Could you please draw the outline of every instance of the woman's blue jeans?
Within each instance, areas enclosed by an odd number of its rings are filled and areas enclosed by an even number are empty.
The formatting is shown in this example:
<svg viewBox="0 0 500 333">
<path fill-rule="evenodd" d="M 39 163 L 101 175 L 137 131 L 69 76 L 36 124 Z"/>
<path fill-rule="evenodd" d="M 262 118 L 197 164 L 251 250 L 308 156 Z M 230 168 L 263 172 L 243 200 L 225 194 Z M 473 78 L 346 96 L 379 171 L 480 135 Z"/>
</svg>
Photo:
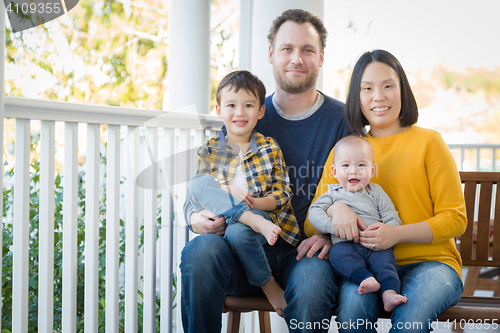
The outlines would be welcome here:
<svg viewBox="0 0 500 333">
<path fill-rule="evenodd" d="M 391 327 L 390 332 L 428 332 L 432 330 L 432 322 L 437 319 L 438 315 L 450 306 L 457 304 L 461 297 L 463 290 L 462 281 L 456 271 L 446 264 L 433 261 L 427 261 L 408 265 L 398 266 L 398 273 L 401 281 L 402 295 L 408 298 L 407 302 L 398 306 L 393 312 L 391 318 Z M 339 303 L 336 321 L 340 332 L 376 332 L 376 324 L 379 312 L 383 305 L 379 292 L 360 295 L 358 291 L 358 285 L 344 279 L 341 284 L 339 295 Z"/>
</svg>

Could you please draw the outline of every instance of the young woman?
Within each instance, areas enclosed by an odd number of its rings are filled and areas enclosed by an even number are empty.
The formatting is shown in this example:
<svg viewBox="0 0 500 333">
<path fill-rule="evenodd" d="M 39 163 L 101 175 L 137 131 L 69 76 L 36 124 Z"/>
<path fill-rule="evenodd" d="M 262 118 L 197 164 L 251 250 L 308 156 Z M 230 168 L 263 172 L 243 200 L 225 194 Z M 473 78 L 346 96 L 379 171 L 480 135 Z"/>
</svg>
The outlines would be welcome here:
<svg viewBox="0 0 500 333">
<path fill-rule="evenodd" d="M 366 228 L 361 220 L 350 208 L 343 204 L 336 204 L 331 213 L 335 235 L 353 240 L 374 251 L 383 250 L 393 247 L 401 283 L 401 294 L 407 297 L 407 302 L 399 306 L 393 311 L 391 332 L 429 332 L 433 321 L 440 313 L 460 300 L 463 289 L 461 280 L 462 263 L 453 238 L 463 233 L 466 227 L 465 205 L 456 164 L 446 144 L 438 132 L 415 126 L 418 116 L 418 108 L 405 73 L 399 61 L 389 52 L 382 50 L 375 50 L 363 54 L 356 63 L 351 77 L 345 111 L 345 116 L 350 132 L 366 137 L 373 147 L 374 159 L 378 166 L 378 171 L 372 182 L 379 184 L 390 197 L 402 221 L 402 226 L 391 226 L 381 223 L 373 224 Z M 337 320 L 342 332 L 376 332 L 375 323 L 382 305 L 379 293 L 359 294 L 357 284 L 343 280 L 339 294 Z M 325 192 L 326 184 L 335 182 L 331 173 L 332 157 L 330 153 L 315 199 Z M 308 224 L 305 232 L 314 233 L 313 228 Z M 365 125 L 371 127 L 365 135 Z"/>
</svg>

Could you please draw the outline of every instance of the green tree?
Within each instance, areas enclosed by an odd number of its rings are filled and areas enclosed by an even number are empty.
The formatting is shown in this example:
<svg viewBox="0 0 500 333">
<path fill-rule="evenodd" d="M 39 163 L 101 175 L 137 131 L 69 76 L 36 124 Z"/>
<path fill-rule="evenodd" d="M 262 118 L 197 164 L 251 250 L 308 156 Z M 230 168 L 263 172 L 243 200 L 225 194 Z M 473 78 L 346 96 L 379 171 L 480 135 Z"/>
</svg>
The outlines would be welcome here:
<svg viewBox="0 0 500 333">
<path fill-rule="evenodd" d="M 6 29 L 7 61 L 5 89 L 7 95 L 56 100 L 81 103 L 161 110 L 166 87 L 169 8 L 163 0 L 125 1 L 80 0 L 77 6 L 67 14 L 44 25 L 16 33 Z M 234 37 L 238 21 L 237 1 L 231 0 L 212 1 L 213 27 L 211 31 L 212 40 L 211 57 L 213 84 L 218 84 L 221 75 L 235 69 L 234 61 L 237 43 L 226 43 Z"/>
</svg>

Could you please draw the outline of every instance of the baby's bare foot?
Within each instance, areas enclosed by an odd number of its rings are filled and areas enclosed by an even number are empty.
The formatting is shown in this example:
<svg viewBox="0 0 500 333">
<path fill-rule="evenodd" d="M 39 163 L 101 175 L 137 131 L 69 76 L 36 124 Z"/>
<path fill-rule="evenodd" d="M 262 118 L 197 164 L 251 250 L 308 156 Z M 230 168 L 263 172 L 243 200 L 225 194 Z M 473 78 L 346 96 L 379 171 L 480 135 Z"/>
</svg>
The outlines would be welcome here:
<svg viewBox="0 0 500 333">
<path fill-rule="evenodd" d="M 274 277 L 271 277 L 271 280 L 264 286 L 262 288 L 267 298 L 279 316 L 284 317 L 283 311 L 287 304 L 284 298 L 284 291 L 274 279 Z"/>
<path fill-rule="evenodd" d="M 394 310 L 399 305 L 407 302 L 407 297 L 397 294 L 395 290 L 386 290 L 382 295 L 383 300 L 384 308 L 385 311 L 390 312 Z"/>
<path fill-rule="evenodd" d="M 358 290 L 359 294 L 365 294 L 375 292 L 379 290 L 380 289 L 380 285 L 378 281 L 373 277 L 368 277 L 360 283 Z"/>
</svg>

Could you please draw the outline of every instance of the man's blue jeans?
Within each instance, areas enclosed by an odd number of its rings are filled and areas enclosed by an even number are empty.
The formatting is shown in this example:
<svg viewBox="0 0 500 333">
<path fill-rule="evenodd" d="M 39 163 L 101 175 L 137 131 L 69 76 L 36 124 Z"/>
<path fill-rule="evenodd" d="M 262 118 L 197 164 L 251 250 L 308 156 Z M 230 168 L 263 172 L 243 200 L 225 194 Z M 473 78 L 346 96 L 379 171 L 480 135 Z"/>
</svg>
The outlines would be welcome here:
<svg viewBox="0 0 500 333">
<path fill-rule="evenodd" d="M 457 304 L 461 297 L 463 290 L 462 282 L 456 271 L 446 264 L 433 261 L 426 261 L 408 265 L 398 266 L 398 273 L 401 281 L 402 295 L 408 298 L 408 302 L 398 306 L 393 312 L 391 318 L 392 326 L 389 332 L 429 332 L 432 328 L 432 321 L 436 320 L 438 315 L 450 306 Z M 379 312 L 383 305 L 379 292 L 360 295 L 357 290 L 359 286 L 344 279 L 341 285 L 339 295 L 339 304 L 336 321 L 340 332 L 376 332 L 376 323 Z"/>
<path fill-rule="evenodd" d="M 271 278 L 271 270 L 262 246 L 267 242 L 265 237 L 248 226 L 242 223 L 237 221 L 240 216 L 249 209 L 248 205 L 242 202 L 221 188 L 219 184 L 212 176 L 205 174 L 199 174 L 192 178 L 188 185 L 188 196 L 196 212 L 206 209 L 219 216 L 225 216 L 227 225 L 226 232 L 224 238 L 227 242 L 242 264 L 246 272 L 248 280 L 251 285 L 261 287 L 268 283 Z M 272 221 L 270 217 L 266 212 L 255 209 L 250 209 L 254 214 L 262 216 L 268 220 Z"/>
<path fill-rule="evenodd" d="M 181 257 L 181 307 L 184 332 L 197 333 L 202 332 L 220 332 L 222 325 L 221 320 L 223 304 L 226 294 L 242 296 L 264 296 L 261 288 L 251 285 L 247 280 L 244 268 L 227 243 L 220 235 L 199 235 L 185 245 Z M 331 317 L 332 309 L 335 304 L 335 297 L 337 289 L 331 264 L 326 260 L 317 259 L 317 256 L 296 261 L 297 252 L 295 248 L 280 237 L 274 246 L 270 246 L 266 243 L 263 248 L 275 279 L 285 291 L 285 298 L 287 305 L 284 310 L 285 319 L 291 332 L 327 332 Z"/>
</svg>

